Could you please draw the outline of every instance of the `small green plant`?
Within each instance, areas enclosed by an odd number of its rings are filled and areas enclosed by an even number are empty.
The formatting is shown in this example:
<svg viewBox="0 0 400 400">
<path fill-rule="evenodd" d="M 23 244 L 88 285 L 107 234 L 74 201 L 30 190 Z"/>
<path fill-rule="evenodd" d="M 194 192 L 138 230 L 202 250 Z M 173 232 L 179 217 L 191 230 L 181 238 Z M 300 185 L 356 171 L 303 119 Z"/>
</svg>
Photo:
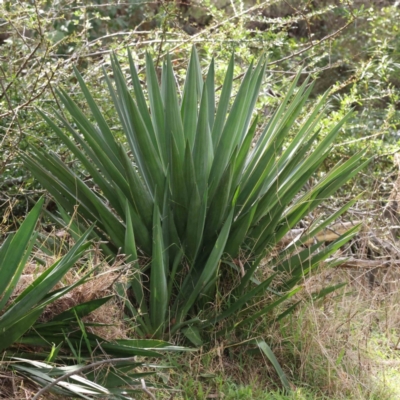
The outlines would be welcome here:
<svg viewBox="0 0 400 400">
<path fill-rule="evenodd" d="M 24 290 L 17 297 L 11 298 L 14 292 L 36 240 L 37 235 L 34 231 L 44 199 L 42 198 L 34 207 L 24 221 L 18 231 L 14 234 L 10 234 L 0 247 L 0 274 L 1 278 L 0 285 L 0 351 L 3 351 L 16 342 L 27 332 L 38 319 L 47 305 L 51 304 L 82 283 L 87 279 L 87 275 L 84 276 L 73 285 L 52 291 L 55 286 L 83 255 L 91 244 L 86 240 L 91 231 L 87 231 L 69 252 L 61 259 L 56 262 L 37 278 Z"/>
<path fill-rule="evenodd" d="M 10 234 L 0 247 L 0 351 L 4 363 L 9 362 L 9 367 L 19 374 L 43 386 L 50 385 L 58 378 L 75 371 L 96 360 L 100 360 L 105 351 L 109 356 L 121 357 L 113 363 L 113 370 L 94 375 L 89 373 L 85 378 L 72 373 L 67 383 L 65 378 L 51 389 L 66 397 L 75 397 L 86 398 L 87 394 L 102 398 L 111 396 L 120 399 L 127 399 L 122 394 L 138 391 L 130 387 L 139 385 L 141 379 L 152 372 L 140 373 L 130 371 L 139 366 L 147 366 L 142 362 L 132 359 L 137 356 L 160 357 L 159 351 L 179 351 L 183 349 L 158 340 L 117 340 L 110 342 L 88 331 L 89 324 L 83 323 L 82 319 L 107 302 L 112 296 L 105 297 L 79 304 L 45 321 L 39 319 L 46 308 L 89 279 L 93 272 L 90 268 L 71 284 L 59 288 L 55 288 L 65 275 L 88 251 L 91 244 L 87 239 L 91 232 L 91 228 L 82 235 L 70 251 L 43 272 L 27 287 L 20 294 L 15 294 L 22 273 L 37 239 L 37 234 L 34 230 L 44 201 L 43 197 L 33 208 L 15 234 Z M 47 362 L 39 362 L 40 357 Z M 55 367 L 54 363 L 63 365 Z"/>
<path fill-rule="evenodd" d="M 59 90 L 58 95 L 72 119 L 72 123 L 56 112 L 58 119 L 75 142 L 47 114 L 42 116 L 91 177 L 91 183 L 84 181 L 79 172 L 70 168 L 53 153 L 35 146 L 22 156 L 26 165 L 60 205 L 60 214 L 68 224 L 78 204 L 77 228 L 88 222 L 96 224 L 93 233 L 104 242 L 103 249 L 114 257 L 121 248 L 132 264 L 133 273 L 129 288 L 131 301 L 126 302 L 127 310 L 137 323 L 136 332 L 140 335 L 160 338 L 182 330 L 193 343 L 201 345 L 206 330 L 237 329 L 269 313 L 300 290 L 299 284 L 307 274 L 357 233 L 357 226 L 326 247 L 321 241 L 298 253 L 295 249 L 327 226 L 348 208 L 348 204 L 326 219 L 315 221 L 302 237 L 297 238 L 269 263 L 272 272 L 260 281 L 256 279 L 259 263 L 286 233 L 363 167 L 360 153 L 337 165 L 308 190 L 303 188 L 330 152 L 333 141 L 348 117 L 343 119 L 321 139 L 318 124 L 323 116 L 326 95 L 321 98 L 306 118 L 297 120 L 313 88 L 308 79 L 297 89 L 300 74 L 295 78 L 278 108 L 258 135 L 258 118 L 252 119 L 265 71 L 265 60 L 249 67 L 232 102 L 234 59 L 230 61 L 218 102 L 214 79 L 214 60 L 210 65 L 204 80 L 196 50 L 193 49 L 181 97 L 177 91 L 171 60 L 168 56 L 163 64 L 160 85 L 151 57 L 146 58 L 147 92 L 143 91 L 132 57 L 128 51 L 133 96 L 116 57 L 111 57 L 113 79 L 105 73 L 105 79 L 119 117 L 120 129 L 125 135 L 126 143 L 117 140 L 77 70 L 76 75 L 92 115 L 90 120 L 64 90 Z M 277 274 L 279 279 L 271 292 L 272 300 L 252 314 L 248 306 L 262 293 L 270 289 Z M 220 309 L 212 306 L 219 283 L 233 286 Z M 238 276 L 242 267 L 241 279 L 231 279 L 224 271 L 231 270 Z M 277 317 L 282 317 L 293 308 L 292 304 Z M 230 318 L 230 324 L 220 323 Z M 321 295 L 334 289 L 329 287 Z"/>
</svg>

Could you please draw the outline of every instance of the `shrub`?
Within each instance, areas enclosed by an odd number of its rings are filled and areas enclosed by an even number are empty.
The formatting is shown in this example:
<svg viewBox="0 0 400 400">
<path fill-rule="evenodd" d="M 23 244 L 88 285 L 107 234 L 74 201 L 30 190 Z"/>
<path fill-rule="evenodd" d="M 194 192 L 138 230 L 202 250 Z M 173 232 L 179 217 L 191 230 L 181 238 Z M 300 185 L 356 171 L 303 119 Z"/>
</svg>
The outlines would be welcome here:
<svg viewBox="0 0 400 400">
<path fill-rule="evenodd" d="M 194 343 L 201 344 L 201 330 L 222 328 L 218 323 L 234 315 L 236 322 L 228 324 L 231 329 L 240 327 L 269 312 L 300 289 L 298 285 L 307 274 L 354 235 L 356 227 L 325 248 L 321 241 L 298 253 L 296 248 L 337 218 L 349 205 L 323 221 L 315 221 L 308 230 L 269 262 L 273 273 L 259 281 L 255 278 L 259 263 L 291 229 L 364 166 L 360 159 L 362 152 L 337 165 L 308 190 L 304 188 L 331 150 L 331 144 L 347 119 L 348 114 L 321 139 L 318 125 L 324 114 L 326 95 L 322 96 L 307 117 L 297 120 L 313 88 L 308 79 L 297 89 L 300 72 L 292 83 L 278 108 L 258 135 L 258 118 L 251 119 L 264 78 L 265 63 L 263 59 L 248 68 L 232 103 L 234 59 L 230 61 L 218 103 L 214 83 L 214 60 L 210 65 L 204 80 L 197 54 L 193 48 L 182 93 L 178 95 L 170 56 L 163 63 L 160 85 L 151 57 L 146 58 L 147 92 L 143 91 L 132 57 L 128 52 L 132 95 L 117 58 L 111 57 L 113 79 L 104 74 L 128 147 L 115 137 L 77 70 L 76 75 L 92 115 L 90 120 L 62 89 L 57 93 L 72 119 L 72 123 L 56 111 L 56 117 L 69 135 L 50 117 L 42 113 L 43 117 L 91 177 L 90 183 L 51 152 L 36 146 L 22 156 L 26 165 L 60 205 L 61 214 L 67 223 L 78 205 L 77 227 L 88 223 L 96 223 L 93 233 L 104 242 L 103 249 L 114 257 L 121 248 L 132 264 L 132 277 L 129 287 L 133 298 L 126 308 L 136 320 L 138 334 L 162 337 L 182 329 Z M 243 268 L 239 283 L 233 279 L 224 284 L 232 287 L 220 311 L 212 306 L 222 271 L 240 271 L 240 264 Z M 271 288 L 277 276 L 272 299 L 258 311 L 249 314 L 248 305 L 261 293 Z"/>
</svg>

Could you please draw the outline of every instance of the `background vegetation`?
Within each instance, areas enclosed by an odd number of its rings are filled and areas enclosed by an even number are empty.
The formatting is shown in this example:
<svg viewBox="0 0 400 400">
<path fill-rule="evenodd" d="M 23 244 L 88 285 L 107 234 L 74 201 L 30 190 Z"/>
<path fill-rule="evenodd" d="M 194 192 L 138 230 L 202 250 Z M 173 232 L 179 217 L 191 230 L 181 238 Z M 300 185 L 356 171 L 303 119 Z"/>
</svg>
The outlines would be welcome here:
<svg viewBox="0 0 400 400">
<path fill-rule="evenodd" d="M 0 231 L 2 242 L 21 225 L 29 211 L 45 192 L 22 163 L 21 151 L 29 151 L 31 145 L 53 152 L 78 173 L 83 173 L 66 146 L 40 116 L 37 108 L 54 115 L 54 108 L 64 110 L 55 89 L 62 89 L 89 115 L 86 103 L 73 70 L 77 68 L 106 116 L 115 135 L 123 141 L 123 136 L 116 123 L 118 117 L 105 83 L 102 69 L 112 73 L 110 58 L 112 51 L 117 55 L 124 73 L 129 69 L 126 48 L 130 49 L 140 79 L 145 80 L 144 70 L 147 52 L 159 68 L 166 54 L 170 54 L 179 87 L 184 83 L 192 45 L 196 46 L 203 71 L 215 56 L 217 94 L 233 52 L 235 61 L 234 76 L 238 84 L 250 64 L 264 54 L 267 60 L 265 77 L 256 109 L 261 119 L 267 120 L 277 108 L 296 74 L 302 68 L 300 84 L 309 76 L 317 81 L 297 121 L 304 121 L 318 98 L 328 89 L 329 110 L 321 122 L 323 136 L 353 108 L 354 112 L 340 133 L 335 145 L 319 171 L 309 182 L 310 187 L 340 160 L 347 160 L 359 151 L 364 150 L 363 161 L 373 156 L 373 162 L 300 223 L 298 228 L 304 227 L 314 219 L 328 217 L 358 195 L 357 202 L 351 206 L 343 220 L 362 222 L 364 228 L 346 249 L 346 254 L 364 261 L 382 259 L 391 267 L 380 269 L 339 269 L 324 271 L 304 282 L 306 304 L 282 321 L 252 326 L 270 345 L 295 390 L 291 395 L 281 394 L 275 368 L 252 347 L 237 346 L 220 337 L 196 353 L 167 355 L 163 362 L 176 368 L 162 370 L 152 382 L 183 390 L 175 393 L 175 397 L 202 398 L 217 396 L 228 398 L 300 398 L 396 398 L 399 325 L 398 300 L 397 243 L 383 217 L 383 211 L 398 173 L 392 161 L 399 147 L 400 34 L 399 30 L 400 6 L 397 2 L 357 0 L 275 1 L 127 1 L 123 2 L 62 0 L 52 2 L 37 0 L 0 2 L 0 209 L 2 221 Z M 74 243 L 59 225 L 43 214 L 37 229 L 40 241 L 33 245 L 33 265 L 50 257 L 67 255 Z M 113 325 L 118 325 L 117 332 L 102 332 L 104 338 L 125 338 L 129 336 L 116 302 Z M 322 288 L 343 282 L 349 285 L 316 301 L 311 295 Z M 92 267 L 110 268 L 95 247 L 93 258 L 86 256 Z M 117 282 L 124 274 L 123 260 L 117 259 L 111 267 Z M 43 207 L 49 212 L 56 211 L 56 204 L 47 196 Z M 10 398 L 10 379 L 4 378 L 2 391 Z M 168 398 L 172 392 L 157 391 L 157 396 Z M 69 284 L 83 278 L 77 271 Z M 104 289 L 96 298 L 111 294 Z M 48 311 L 47 322 L 55 315 Z M 5 360 L 4 367 L 10 367 L 10 360 Z M 80 362 L 87 362 L 82 352 Z"/>
</svg>

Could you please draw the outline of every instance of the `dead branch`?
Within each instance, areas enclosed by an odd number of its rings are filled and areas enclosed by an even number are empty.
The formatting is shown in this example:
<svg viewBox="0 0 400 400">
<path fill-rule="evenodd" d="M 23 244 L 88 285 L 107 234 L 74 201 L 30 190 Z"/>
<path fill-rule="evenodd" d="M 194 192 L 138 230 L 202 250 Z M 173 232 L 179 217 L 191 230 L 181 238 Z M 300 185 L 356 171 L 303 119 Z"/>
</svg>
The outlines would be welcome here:
<svg viewBox="0 0 400 400">
<path fill-rule="evenodd" d="M 400 260 L 395 260 L 391 259 L 391 260 L 384 259 L 369 260 L 349 258 L 343 258 L 330 258 L 325 261 L 326 263 L 331 262 L 342 262 L 336 267 L 341 268 L 358 269 L 387 268 L 393 266 L 400 266 Z"/>
<path fill-rule="evenodd" d="M 351 221 L 349 222 L 344 222 L 335 224 L 319 233 L 313 238 L 311 238 L 304 242 L 303 245 L 309 245 L 315 242 L 323 241 L 330 242 L 335 240 L 343 234 L 352 227 L 360 223 L 362 221 Z M 287 245 L 297 238 L 300 238 L 302 235 L 307 233 L 307 229 L 293 229 L 287 233 L 281 241 L 279 245 Z"/>
</svg>

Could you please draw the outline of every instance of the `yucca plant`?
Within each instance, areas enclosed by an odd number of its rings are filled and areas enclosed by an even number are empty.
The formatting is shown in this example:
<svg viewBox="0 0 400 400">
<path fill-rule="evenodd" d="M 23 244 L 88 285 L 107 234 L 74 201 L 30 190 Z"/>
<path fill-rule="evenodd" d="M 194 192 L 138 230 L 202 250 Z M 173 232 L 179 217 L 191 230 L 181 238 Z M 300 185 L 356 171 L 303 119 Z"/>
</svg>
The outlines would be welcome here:
<svg viewBox="0 0 400 400">
<path fill-rule="evenodd" d="M 279 107 L 258 133 L 258 120 L 253 114 L 265 72 L 265 62 L 262 58 L 255 67 L 250 65 L 232 102 L 234 63 L 233 55 L 228 66 L 219 99 L 214 84 L 214 60 L 210 65 L 204 79 L 197 53 L 193 48 L 181 97 L 178 92 L 170 56 L 163 63 L 160 84 L 151 56 L 146 56 L 146 71 L 147 90 L 143 90 L 132 57 L 128 51 L 131 90 L 115 55 L 111 55 L 112 79 L 105 70 L 105 80 L 119 119 L 118 131 L 124 133 L 125 139 L 117 139 L 77 70 L 76 76 L 91 113 L 89 118 L 64 90 L 60 89 L 58 95 L 72 120 L 68 120 L 55 111 L 58 122 L 41 112 L 43 117 L 80 163 L 82 170 L 91 177 L 89 183 L 79 172 L 68 167 L 58 156 L 47 149 L 34 147 L 22 156 L 27 167 L 54 197 L 60 208 L 60 221 L 68 222 L 79 205 L 75 223 L 78 229 L 88 223 L 95 223 L 94 233 L 100 239 L 107 254 L 114 256 L 121 250 L 132 264 L 132 276 L 127 310 L 136 320 L 138 335 L 162 337 L 182 329 L 193 342 L 201 344 L 201 332 L 234 315 L 229 328 L 240 327 L 269 312 L 297 292 L 299 283 L 307 274 L 352 237 L 357 232 L 357 226 L 328 246 L 317 243 L 299 253 L 297 247 L 326 227 L 346 209 L 349 204 L 327 219 L 315 222 L 303 236 L 295 240 L 269 263 L 275 272 L 259 282 L 256 278 L 259 263 L 290 229 L 364 167 L 360 153 L 337 165 L 309 190 L 303 188 L 330 152 L 332 143 L 349 115 L 323 136 L 319 128 L 327 96 L 323 96 L 300 123 L 299 118 L 313 88 L 308 79 L 298 88 L 299 73 L 290 86 Z M 241 278 L 220 310 L 208 305 L 214 301 L 221 270 L 239 270 L 237 259 L 242 256 L 244 261 Z M 246 311 L 253 300 L 268 289 L 276 295 L 275 299 L 252 314 Z M 279 285 L 270 286 L 280 272 Z"/>
<path fill-rule="evenodd" d="M 90 235 L 91 229 L 87 231 L 65 256 L 55 263 L 39 276 L 25 289 L 19 295 L 13 296 L 16 288 L 36 240 L 37 235 L 34 231 L 43 203 L 44 197 L 37 202 L 15 234 L 10 234 L 2 244 L 0 250 L 0 351 L 3 351 L 16 342 L 36 323 L 46 306 L 54 302 L 85 281 L 89 275 L 85 275 L 73 285 L 67 286 L 58 290 L 53 290 L 64 276 L 85 253 L 91 244 L 86 239 Z"/>
<path fill-rule="evenodd" d="M 66 397 L 97 398 L 108 398 L 125 399 L 141 385 L 140 380 L 154 372 L 154 367 L 148 372 L 134 371 L 139 367 L 148 367 L 143 361 L 126 359 L 135 356 L 161 357 L 160 351 L 181 351 L 185 349 L 157 340 L 117 340 L 110 342 L 88 331 L 90 323 L 84 323 L 82 319 L 107 302 L 112 296 L 104 297 L 79 304 L 55 316 L 51 320 L 45 321 L 39 319 L 46 308 L 89 279 L 93 273 L 93 269 L 88 269 L 73 284 L 55 288 L 65 275 L 89 250 L 91 243 L 87 239 L 91 232 L 91 228 L 81 236 L 67 253 L 42 273 L 27 287 L 18 294 L 15 294 L 22 274 L 36 242 L 38 233 L 34 231 L 44 202 L 44 197 L 36 203 L 16 233 L 10 234 L 0 247 L 0 353 L 3 361 L 9 361 L 8 367 L 40 385 L 46 386 L 70 371 L 75 371 L 87 363 L 102 359 L 105 355 L 119 357 L 119 361 L 113 363 L 113 370 L 94 375 L 89 372 L 86 378 L 79 375 L 71 375 L 70 382 L 62 381 L 51 390 Z M 39 358 L 47 362 L 37 361 Z"/>
</svg>

